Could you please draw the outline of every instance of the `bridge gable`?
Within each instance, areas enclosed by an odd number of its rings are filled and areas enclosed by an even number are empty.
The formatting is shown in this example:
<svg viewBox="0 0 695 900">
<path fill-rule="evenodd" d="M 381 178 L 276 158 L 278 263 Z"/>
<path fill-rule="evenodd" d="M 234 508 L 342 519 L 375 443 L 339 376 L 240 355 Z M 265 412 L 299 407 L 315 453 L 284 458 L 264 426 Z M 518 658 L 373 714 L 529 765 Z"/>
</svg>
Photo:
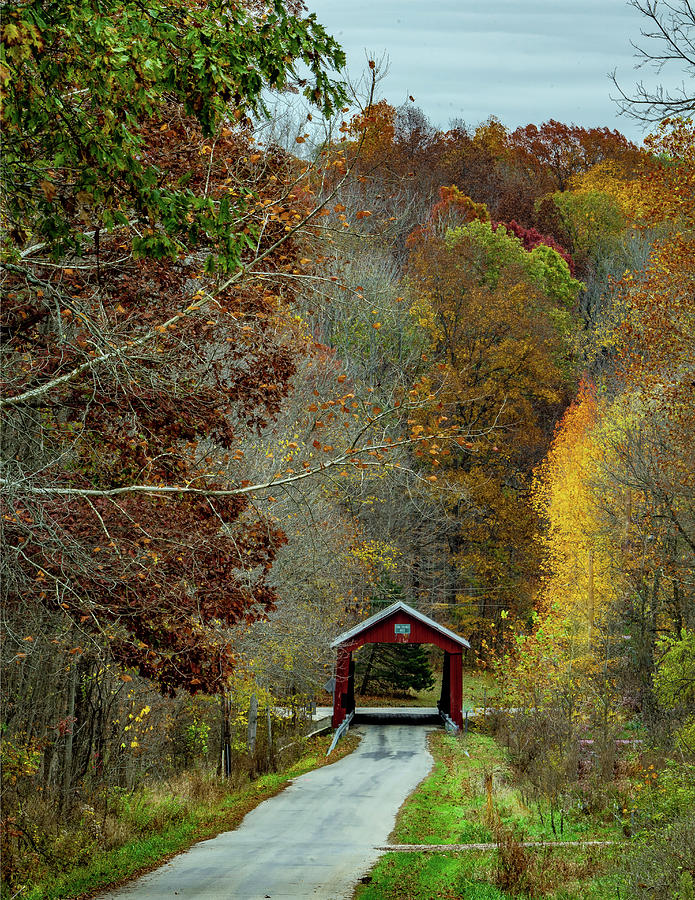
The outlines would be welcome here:
<svg viewBox="0 0 695 900">
<path fill-rule="evenodd" d="M 450 653 L 459 654 L 470 646 L 466 640 L 403 602 L 398 601 L 353 628 L 338 636 L 331 644 L 332 649 L 339 648 L 348 651 L 354 651 L 366 643 L 378 642 L 412 644 L 431 643 Z"/>
</svg>

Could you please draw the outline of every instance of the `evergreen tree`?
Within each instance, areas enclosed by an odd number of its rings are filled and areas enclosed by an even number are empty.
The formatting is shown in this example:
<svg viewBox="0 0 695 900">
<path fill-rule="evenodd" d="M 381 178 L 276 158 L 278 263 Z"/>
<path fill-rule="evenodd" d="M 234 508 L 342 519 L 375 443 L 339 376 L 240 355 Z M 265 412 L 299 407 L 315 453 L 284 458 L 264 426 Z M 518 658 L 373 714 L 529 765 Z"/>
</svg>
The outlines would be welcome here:
<svg viewBox="0 0 695 900">
<path fill-rule="evenodd" d="M 416 691 L 430 688 L 434 683 L 434 676 L 425 646 L 418 644 L 409 645 L 382 643 L 373 643 L 364 652 L 356 657 L 355 679 L 358 693 L 366 694 L 370 688 L 380 691 L 393 692 L 406 692 L 411 688 Z M 371 599 L 371 614 L 375 613 L 395 602 L 403 599 L 403 588 L 385 576 L 380 580 L 376 593 Z"/>
</svg>

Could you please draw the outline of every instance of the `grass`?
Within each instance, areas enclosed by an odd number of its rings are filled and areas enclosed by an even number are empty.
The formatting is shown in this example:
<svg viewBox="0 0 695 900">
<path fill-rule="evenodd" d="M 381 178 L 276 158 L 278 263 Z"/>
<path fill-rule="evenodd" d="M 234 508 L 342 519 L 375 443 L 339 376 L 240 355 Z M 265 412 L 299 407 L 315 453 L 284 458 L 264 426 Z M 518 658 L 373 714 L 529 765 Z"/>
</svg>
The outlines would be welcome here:
<svg viewBox="0 0 695 900">
<path fill-rule="evenodd" d="M 207 794 L 196 797 L 172 797 L 170 793 L 149 791 L 133 795 L 123 795 L 118 803 L 118 823 L 126 833 L 136 832 L 137 836 L 110 850 L 95 850 L 88 863 L 70 868 L 60 874 L 56 872 L 46 873 L 41 881 L 18 894 L 24 900 L 61 900 L 92 897 L 106 889 L 118 886 L 157 867 L 197 842 L 238 827 L 245 815 L 262 802 L 283 790 L 292 780 L 309 771 L 334 762 L 351 752 L 360 740 L 351 734 L 341 741 L 328 761 L 325 756 L 331 739 L 329 735 L 312 739 L 305 754 L 291 766 L 282 771 L 265 775 L 236 791 L 220 789 L 220 782 L 206 782 L 214 786 Z"/>
<path fill-rule="evenodd" d="M 442 672 L 435 672 L 435 682 L 431 688 L 418 691 L 411 690 L 407 693 L 388 695 L 356 695 L 357 707 L 383 707 L 387 706 L 406 707 L 436 707 L 441 693 Z M 499 692 L 493 677 L 484 673 L 472 672 L 463 672 L 463 690 L 462 697 L 464 710 L 485 705 L 493 705 L 498 698 Z"/>
<path fill-rule="evenodd" d="M 524 803 L 503 749 L 490 736 L 473 732 L 464 737 L 435 732 L 430 736 L 430 745 L 435 761 L 432 772 L 401 808 L 390 842 L 398 844 L 443 844 L 495 842 L 497 835 L 508 834 L 511 841 L 508 852 L 488 851 L 386 853 L 372 870 L 369 882 L 358 886 L 355 896 L 359 900 L 383 898 L 427 900 L 434 897 L 491 900 L 510 897 L 527 898 L 542 896 L 559 900 L 615 898 L 615 882 L 606 869 L 615 850 L 609 848 L 521 849 L 511 835 L 521 841 L 588 840 L 621 840 L 618 824 L 596 821 L 578 812 L 563 820 L 563 833 L 554 834 L 547 813 Z M 504 890 L 504 866 L 521 866 L 513 894 Z M 492 813 L 488 806 L 486 779 L 492 773 Z"/>
<path fill-rule="evenodd" d="M 484 878 L 485 874 L 493 866 L 493 853 L 463 855 L 450 853 L 425 854 L 419 853 L 388 854 L 380 860 L 372 874 L 372 882 L 359 887 L 356 896 L 361 900 L 382 900 L 387 897 L 402 900 L 428 900 L 433 897 L 463 900 L 503 900 L 508 896 Z"/>
<path fill-rule="evenodd" d="M 430 748 L 435 758 L 435 764 L 432 773 L 420 786 L 401 810 L 391 839 L 396 843 L 452 843 L 485 842 L 493 840 L 493 836 L 482 815 L 485 801 L 484 778 L 488 770 L 495 772 L 498 780 L 503 763 L 502 751 L 492 739 L 478 734 L 468 734 L 465 747 L 461 739 L 439 732 L 430 734 Z M 470 755 L 469 759 L 463 752 L 464 748 Z"/>
<path fill-rule="evenodd" d="M 492 675 L 481 672 L 463 672 L 463 687 L 462 696 L 464 709 L 469 708 L 494 705 L 499 698 L 500 694 L 499 688 Z"/>
</svg>

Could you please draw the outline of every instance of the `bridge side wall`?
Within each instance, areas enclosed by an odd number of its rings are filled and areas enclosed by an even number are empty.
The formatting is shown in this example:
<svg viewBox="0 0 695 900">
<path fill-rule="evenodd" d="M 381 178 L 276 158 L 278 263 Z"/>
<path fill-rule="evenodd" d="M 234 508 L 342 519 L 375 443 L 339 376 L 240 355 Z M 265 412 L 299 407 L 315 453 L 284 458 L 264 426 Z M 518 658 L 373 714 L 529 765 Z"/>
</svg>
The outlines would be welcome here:
<svg viewBox="0 0 695 900">
<path fill-rule="evenodd" d="M 348 711 L 347 707 L 349 704 L 349 686 L 351 662 L 352 658 L 351 649 L 339 647 L 338 652 L 336 671 L 336 679 L 334 691 L 334 699 L 332 721 L 333 728 L 337 728 L 343 721 Z"/>
<path fill-rule="evenodd" d="M 449 688 L 450 704 L 450 717 L 461 730 L 463 725 L 462 702 L 462 653 L 450 654 L 450 684 Z"/>
</svg>

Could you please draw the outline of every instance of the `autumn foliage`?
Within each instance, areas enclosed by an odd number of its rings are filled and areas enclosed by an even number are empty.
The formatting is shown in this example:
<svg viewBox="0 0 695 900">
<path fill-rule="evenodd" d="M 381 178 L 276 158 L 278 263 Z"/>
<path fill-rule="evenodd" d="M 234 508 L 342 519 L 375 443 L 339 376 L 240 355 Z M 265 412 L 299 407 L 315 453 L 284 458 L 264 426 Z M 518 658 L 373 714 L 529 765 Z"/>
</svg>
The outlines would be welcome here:
<svg viewBox="0 0 695 900">
<path fill-rule="evenodd" d="M 616 131 L 548 121 L 510 130 L 494 115 L 475 127 L 434 128 L 412 100 L 397 108 L 375 97 L 377 73 L 370 63 L 363 109 L 351 115 L 345 86 L 333 79 L 345 55 L 301 3 L 95 2 L 56 5 L 12 0 L 3 11 L 0 83 L 3 105 L 2 311 L 2 474 L 3 758 L 13 779 L 6 851 L 13 889 L 23 890 L 23 858 L 48 858 L 27 801 L 39 785 L 56 813 L 50 834 L 83 817 L 81 803 L 98 786 L 106 810 L 119 789 L 149 778 L 165 744 L 167 774 L 195 764 L 227 776 L 233 753 L 252 775 L 275 764 L 272 730 L 289 710 L 295 722 L 332 674 L 331 638 L 366 614 L 371 597 L 398 595 L 466 635 L 473 645 L 470 664 L 497 669 L 512 707 L 535 711 L 553 732 L 553 773 L 576 774 L 575 760 L 557 735 L 574 747 L 580 728 L 599 730 L 608 748 L 614 731 L 635 714 L 686 755 L 695 724 L 679 700 L 676 671 L 689 671 L 695 625 L 694 272 L 695 155 L 691 120 L 666 118 L 640 149 Z M 304 97 L 312 111 L 285 128 L 263 118 L 269 90 Z M 267 721 L 267 745 L 259 754 L 246 739 L 260 702 Z"/>
</svg>

